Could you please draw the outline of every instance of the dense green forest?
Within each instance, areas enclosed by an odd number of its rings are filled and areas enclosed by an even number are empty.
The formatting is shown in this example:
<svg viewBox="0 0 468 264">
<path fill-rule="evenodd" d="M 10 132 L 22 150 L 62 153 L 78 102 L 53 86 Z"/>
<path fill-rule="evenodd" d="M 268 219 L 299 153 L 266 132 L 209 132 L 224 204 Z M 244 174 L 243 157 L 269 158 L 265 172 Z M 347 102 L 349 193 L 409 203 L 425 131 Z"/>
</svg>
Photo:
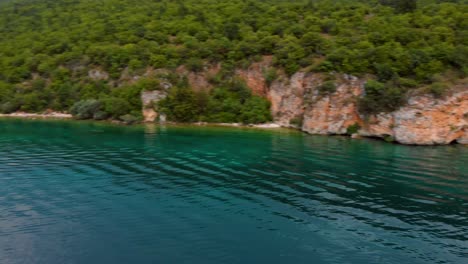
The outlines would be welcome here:
<svg viewBox="0 0 468 264">
<path fill-rule="evenodd" d="M 172 70 L 183 64 L 192 71 L 201 71 L 205 65 L 221 62 L 222 70 L 213 82 L 215 88 L 208 92 L 194 92 L 183 78 L 168 74 L 175 86 L 159 107 L 168 113 L 170 119 L 179 121 L 248 122 L 264 122 L 270 119 L 268 101 L 251 94 L 244 84 L 233 77 L 233 69 L 245 67 L 267 55 L 272 55 L 275 67 L 290 75 L 301 69 L 314 72 L 341 72 L 359 76 L 372 75 L 377 79 L 366 86 L 367 96 L 360 101 L 360 108 L 366 112 L 392 110 L 409 90 L 423 86 L 431 87 L 428 91 L 440 96 L 453 79 L 465 78 L 468 74 L 468 1 L 334 0 L 229 0 L 21 0 L 0 3 L 0 111 L 6 113 L 20 110 L 34 112 L 50 109 L 77 112 L 92 109 L 100 119 L 131 114 L 138 117 L 141 107 L 139 96 L 141 90 L 159 89 L 158 80 L 143 79 L 137 83 L 120 85 L 118 81 L 124 71 L 137 75 L 149 67 Z M 109 73 L 111 79 L 98 81 L 88 77 L 88 70 L 98 68 Z"/>
</svg>

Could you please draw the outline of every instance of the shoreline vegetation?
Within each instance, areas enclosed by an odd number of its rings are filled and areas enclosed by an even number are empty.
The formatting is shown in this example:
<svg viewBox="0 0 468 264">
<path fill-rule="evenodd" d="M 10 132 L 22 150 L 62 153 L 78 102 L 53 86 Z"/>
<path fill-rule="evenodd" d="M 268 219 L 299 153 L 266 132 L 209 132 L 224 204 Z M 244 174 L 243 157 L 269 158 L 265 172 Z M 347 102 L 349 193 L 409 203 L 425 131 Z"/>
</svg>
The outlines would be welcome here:
<svg viewBox="0 0 468 264">
<path fill-rule="evenodd" d="M 407 95 L 425 86 L 425 92 L 441 97 L 449 92 L 455 81 L 468 77 L 468 58 L 466 14 L 468 10 L 465 0 L 440 1 L 436 0 L 302 0 L 298 1 L 270 0 L 195 1 L 141 0 L 137 6 L 130 0 L 85 1 L 45 0 L 38 1 L 20 0 L 2 4 L 0 11 L 0 113 L 39 112 L 49 109 L 72 112 L 70 108 L 94 108 L 97 120 L 125 116 L 130 120 L 137 118 L 142 108 L 140 97 L 142 91 L 160 91 L 168 96 L 157 105 L 171 122 L 220 122 L 265 123 L 275 119 L 270 114 L 268 100 L 261 96 L 264 91 L 300 72 L 323 75 L 324 81 L 316 86 L 321 94 L 332 94 L 337 88 L 336 74 L 346 74 L 367 80 L 365 95 L 359 99 L 359 110 L 366 115 L 393 111 L 403 104 Z M 270 62 L 255 72 L 247 70 L 265 59 L 269 58 Z M 254 80 L 258 85 L 247 85 L 246 79 Z"/>
<path fill-rule="evenodd" d="M 39 113 L 17 112 L 12 113 L 8 114 L 0 114 L 0 118 L 8 118 L 31 119 L 33 120 L 38 119 L 49 119 L 53 120 L 56 119 L 79 120 L 75 118 L 70 114 L 62 112 L 50 111 L 52 112 Z M 280 128 L 284 128 L 280 125 L 272 122 L 257 124 L 228 123 L 198 122 L 193 122 L 185 123 L 168 121 L 167 124 L 187 124 L 199 126 L 213 125 L 214 126 L 239 127 L 249 127 L 269 129 Z M 107 119 L 109 120 L 93 120 L 99 122 L 106 122 L 116 124 L 124 124 L 128 125 L 139 124 L 152 123 L 159 124 L 155 122 L 141 122 L 127 123 L 123 121 L 113 120 Z"/>
<path fill-rule="evenodd" d="M 18 0 L 1 4 L 0 12 L 0 113 L 20 118 L 98 120 L 119 124 L 140 123 L 146 112 L 164 113 L 167 121 L 183 124 L 224 124 L 265 128 L 278 127 L 268 122 L 276 122 L 285 127 L 298 127 L 310 134 L 344 134 L 354 137 L 359 135 L 414 145 L 449 144 L 454 141 L 468 143 L 465 112 L 456 110 L 464 107 L 465 97 L 460 97 L 462 105 L 455 101 L 440 102 L 468 78 L 468 5 L 466 0 L 264 0 L 198 1 L 140 0 L 138 5 L 129 0 Z M 411 101 L 419 104 L 395 118 L 391 114 Z M 428 94 L 427 99 L 416 101 L 410 97 L 415 94 Z M 432 102 L 437 102 L 437 112 L 431 111 Z M 363 130 L 357 129 L 362 122 Z"/>
<path fill-rule="evenodd" d="M 5 117 L 31 119 L 73 119 L 72 115 L 67 113 L 59 112 L 51 111 L 53 112 L 41 113 L 36 113 L 20 112 L 16 112 L 8 114 L 0 114 L 0 117 Z"/>
<path fill-rule="evenodd" d="M 258 124 L 229 123 L 201 122 L 180 122 L 168 121 L 163 123 L 153 122 L 146 122 L 142 121 L 129 123 L 123 121 L 107 119 L 108 120 L 91 120 L 96 122 L 130 126 L 139 124 L 172 125 L 208 126 L 219 127 L 251 128 L 266 129 L 292 129 L 305 134 L 314 135 L 319 135 L 317 134 L 311 134 L 296 127 L 285 127 L 273 122 L 262 123 Z M 70 114 L 62 112 L 50 111 L 51 112 L 39 113 L 18 112 L 7 114 L 0 114 L 0 118 L 14 118 L 30 120 L 36 120 L 40 119 L 47 120 L 60 120 L 83 121 L 90 121 L 88 120 L 76 119 Z M 390 143 L 414 146 L 438 146 L 436 145 L 403 144 L 396 141 L 389 141 L 383 138 L 379 138 L 371 136 L 363 136 L 356 133 L 346 135 L 335 135 L 333 134 L 321 136 L 346 136 L 353 140 L 368 139 L 376 139 Z M 463 146 L 466 144 L 458 144 Z"/>
</svg>

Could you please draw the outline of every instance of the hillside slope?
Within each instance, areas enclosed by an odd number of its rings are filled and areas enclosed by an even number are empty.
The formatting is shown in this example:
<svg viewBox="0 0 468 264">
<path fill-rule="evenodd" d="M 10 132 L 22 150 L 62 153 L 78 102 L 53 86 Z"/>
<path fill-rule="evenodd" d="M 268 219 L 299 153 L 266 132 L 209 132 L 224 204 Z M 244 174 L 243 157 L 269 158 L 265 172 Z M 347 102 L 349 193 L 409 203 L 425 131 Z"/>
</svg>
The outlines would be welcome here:
<svg viewBox="0 0 468 264">
<path fill-rule="evenodd" d="M 338 75 L 346 74 L 354 76 L 362 81 L 355 105 L 357 114 L 364 118 L 396 111 L 407 103 L 414 94 L 429 94 L 434 101 L 452 95 L 454 91 L 468 89 L 459 83 L 468 75 L 468 4 L 464 1 L 412 1 L 319 0 L 315 1 L 251 0 L 218 1 L 214 0 L 155 1 L 107 0 L 19 0 L 3 4 L 0 9 L 0 112 L 7 113 L 16 111 L 39 112 L 48 109 L 59 111 L 71 111 L 80 118 L 117 119 L 129 114 L 137 118 L 141 115 L 142 104 L 140 97 L 142 91 L 158 90 L 167 95 L 159 104 L 149 106 L 167 114 L 168 120 L 190 122 L 195 121 L 261 123 L 276 119 L 275 104 L 269 92 L 276 89 L 274 85 L 282 80 L 293 80 L 297 74 L 321 76 L 322 80 L 317 87 L 321 94 L 334 94 L 340 86 Z M 269 62 L 253 71 L 248 69 L 264 62 L 267 57 Z"/>
</svg>

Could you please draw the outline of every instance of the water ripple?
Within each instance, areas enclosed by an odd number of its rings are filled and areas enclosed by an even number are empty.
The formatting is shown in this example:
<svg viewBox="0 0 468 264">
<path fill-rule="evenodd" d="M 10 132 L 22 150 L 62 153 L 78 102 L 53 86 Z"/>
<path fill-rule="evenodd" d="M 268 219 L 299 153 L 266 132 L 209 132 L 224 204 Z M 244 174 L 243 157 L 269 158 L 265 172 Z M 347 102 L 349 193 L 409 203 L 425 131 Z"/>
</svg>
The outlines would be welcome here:
<svg viewBox="0 0 468 264">
<path fill-rule="evenodd" d="M 269 131 L 179 127 L 119 127 L 90 123 L 85 123 L 2 120 L 0 136 L 0 263 L 181 263 L 308 263 L 312 260 L 316 263 L 466 263 L 468 256 L 468 149 L 458 146 L 420 148 L 387 144 L 379 141 L 354 141 L 342 138 L 308 136 L 290 131 Z"/>
</svg>

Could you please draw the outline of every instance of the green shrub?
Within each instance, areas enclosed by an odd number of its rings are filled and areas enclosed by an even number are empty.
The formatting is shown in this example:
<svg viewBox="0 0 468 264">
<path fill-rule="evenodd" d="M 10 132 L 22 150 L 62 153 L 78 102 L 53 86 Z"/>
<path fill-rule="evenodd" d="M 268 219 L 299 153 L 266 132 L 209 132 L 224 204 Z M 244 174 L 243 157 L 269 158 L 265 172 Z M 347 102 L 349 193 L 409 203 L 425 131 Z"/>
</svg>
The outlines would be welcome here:
<svg viewBox="0 0 468 264">
<path fill-rule="evenodd" d="M 29 93 L 21 95 L 19 99 L 21 103 L 21 110 L 27 112 L 38 112 L 46 108 L 47 104 L 47 102 L 43 96 L 45 94 L 34 92 L 31 93 Z"/>
<path fill-rule="evenodd" d="M 89 119 L 94 118 L 95 114 L 99 112 L 102 106 L 101 102 L 97 100 L 92 99 L 90 100 L 83 100 L 76 103 L 70 108 L 70 114 L 71 114 L 77 119 Z"/>
<path fill-rule="evenodd" d="M 148 78 L 142 78 L 137 82 L 135 86 L 137 86 L 137 90 L 141 91 L 144 90 L 148 91 L 161 90 L 161 87 L 160 82 L 158 79 Z"/>
<path fill-rule="evenodd" d="M 0 105 L 0 112 L 4 114 L 9 114 L 15 112 L 20 109 L 20 104 L 16 102 L 6 102 Z"/>
<path fill-rule="evenodd" d="M 220 123 L 227 123 L 238 122 L 238 115 L 237 115 L 234 113 L 225 112 L 221 112 L 219 113 L 215 113 L 211 114 L 203 120 L 204 119 L 201 119 L 202 121 Z"/>
<path fill-rule="evenodd" d="M 196 121 L 199 113 L 199 109 L 198 109 L 194 91 L 188 88 L 173 87 L 170 91 L 168 96 L 164 99 L 159 102 L 157 108 L 163 113 L 167 114 L 168 120 L 180 122 L 189 122 Z"/>
<path fill-rule="evenodd" d="M 247 100 L 243 106 L 241 111 L 240 120 L 241 122 L 249 124 L 253 124 L 264 123 L 272 120 L 270 109 L 270 102 L 264 98 L 257 96 L 253 96 Z"/>
<path fill-rule="evenodd" d="M 294 126 L 299 128 L 302 127 L 303 123 L 303 116 L 299 116 L 292 118 L 289 123 L 291 124 L 290 125 Z"/>
<path fill-rule="evenodd" d="M 331 94 L 335 92 L 336 92 L 336 86 L 334 81 L 326 81 L 317 87 L 318 90 L 321 95 Z"/>
<path fill-rule="evenodd" d="M 348 135 L 352 135 L 357 133 L 361 127 L 360 126 L 358 123 L 354 123 L 356 124 L 351 125 L 347 128 L 347 132 L 345 133 Z"/>
<path fill-rule="evenodd" d="M 361 113 L 368 114 L 374 114 L 382 112 L 389 112 L 393 111 L 397 109 L 402 105 L 405 94 L 404 90 L 396 86 L 386 86 L 385 84 L 375 81 L 369 80 L 365 85 L 365 96 L 359 99 L 358 104 L 358 108 Z"/>
<path fill-rule="evenodd" d="M 269 68 L 264 74 L 265 80 L 267 84 L 267 86 L 271 86 L 271 85 L 275 79 L 276 80 L 278 78 L 277 74 L 277 70 L 274 68 Z"/>
<path fill-rule="evenodd" d="M 412 88 L 414 88 L 418 86 L 418 82 L 416 80 L 407 78 L 399 78 L 398 80 L 398 84 L 403 87 Z"/>
<path fill-rule="evenodd" d="M 446 84 L 442 83 L 434 83 L 429 86 L 429 92 L 437 98 L 439 98 L 443 96 L 446 92 L 448 90 L 448 86 Z"/>
<path fill-rule="evenodd" d="M 121 116 L 118 118 L 123 122 L 128 125 L 133 124 L 139 121 L 140 120 L 136 117 L 132 115 L 128 114 Z"/>
<path fill-rule="evenodd" d="M 126 100 L 119 98 L 112 97 L 108 97 L 102 100 L 103 104 L 103 109 L 109 116 L 113 118 L 117 118 L 126 114 L 128 114 L 131 110 L 131 106 Z"/>
<path fill-rule="evenodd" d="M 395 138 L 394 137 L 389 135 L 386 135 L 383 137 L 384 141 L 391 143 L 395 142 Z"/>
<path fill-rule="evenodd" d="M 95 120 L 104 120 L 108 118 L 109 117 L 108 113 L 107 113 L 103 111 L 96 111 L 98 112 L 94 113 L 93 118 Z"/>
<path fill-rule="evenodd" d="M 331 61 L 326 60 L 322 62 L 313 70 L 317 71 L 324 72 L 329 72 L 335 70 L 335 66 L 334 65 Z"/>
<path fill-rule="evenodd" d="M 192 58 L 187 61 L 186 65 L 188 69 L 189 70 L 195 72 L 199 72 L 203 70 L 203 61 L 201 59 L 197 58 Z"/>
</svg>

